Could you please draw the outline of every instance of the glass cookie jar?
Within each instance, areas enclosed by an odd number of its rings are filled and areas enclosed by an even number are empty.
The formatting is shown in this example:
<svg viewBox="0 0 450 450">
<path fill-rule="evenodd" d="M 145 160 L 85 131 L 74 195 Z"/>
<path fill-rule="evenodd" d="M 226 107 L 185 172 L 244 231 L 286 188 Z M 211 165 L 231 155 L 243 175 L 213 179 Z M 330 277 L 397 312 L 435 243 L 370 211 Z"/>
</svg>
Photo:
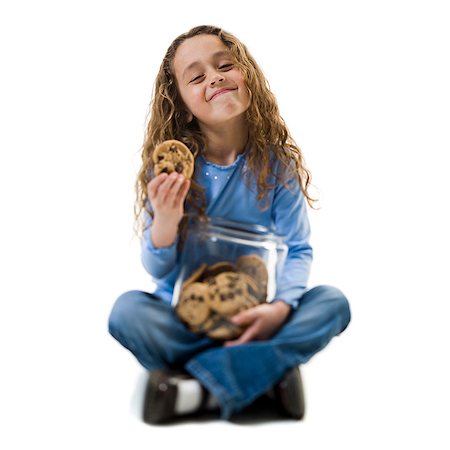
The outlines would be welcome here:
<svg viewBox="0 0 450 450">
<path fill-rule="evenodd" d="M 181 267 L 174 289 L 172 304 L 180 317 L 193 332 L 203 332 L 216 339 L 227 339 L 237 337 L 243 330 L 233 325 L 229 319 L 238 312 L 264 302 L 273 301 L 276 291 L 276 281 L 283 266 L 287 253 L 287 247 L 282 236 L 278 236 L 262 226 L 233 222 L 213 217 L 207 221 L 194 221 L 189 226 L 182 254 Z"/>
</svg>

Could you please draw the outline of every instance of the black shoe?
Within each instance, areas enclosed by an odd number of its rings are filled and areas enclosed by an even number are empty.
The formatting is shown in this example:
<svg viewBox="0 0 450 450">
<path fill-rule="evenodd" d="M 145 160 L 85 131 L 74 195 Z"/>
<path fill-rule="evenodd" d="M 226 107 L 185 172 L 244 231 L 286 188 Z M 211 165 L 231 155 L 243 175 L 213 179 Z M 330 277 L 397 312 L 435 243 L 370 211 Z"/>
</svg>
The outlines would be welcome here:
<svg viewBox="0 0 450 450">
<path fill-rule="evenodd" d="M 302 419 L 305 413 L 305 404 L 302 381 L 299 367 L 297 366 L 287 371 L 283 377 L 274 387 L 275 399 L 283 414 L 298 420 Z"/>
<path fill-rule="evenodd" d="M 175 407 L 178 391 L 177 383 L 173 379 L 174 375 L 179 378 L 182 377 L 190 378 L 187 374 L 176 373 L 165 370 L 152 370 L 147 383 L 144 400 L 143 413 L 143 421 L 149 424 L 159 424 L 166 423 L 175 418 Z"/>
</svg>

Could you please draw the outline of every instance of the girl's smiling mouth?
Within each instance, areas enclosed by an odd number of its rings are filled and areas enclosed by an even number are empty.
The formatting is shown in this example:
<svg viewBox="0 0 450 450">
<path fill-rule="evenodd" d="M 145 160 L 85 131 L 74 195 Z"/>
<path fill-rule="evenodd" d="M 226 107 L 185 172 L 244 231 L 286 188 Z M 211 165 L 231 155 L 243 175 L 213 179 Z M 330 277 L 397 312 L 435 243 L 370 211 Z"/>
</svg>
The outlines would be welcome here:
<svg viewBox="0 0 450 450">
<path fill-rule="evenodd" d="M 217 91 L 211 96 L 209 101 L 211 101 L 221 95 L 232 91 L 236 89 L 222 88 L 224 89 L 220 89 Z"/>
</svg>

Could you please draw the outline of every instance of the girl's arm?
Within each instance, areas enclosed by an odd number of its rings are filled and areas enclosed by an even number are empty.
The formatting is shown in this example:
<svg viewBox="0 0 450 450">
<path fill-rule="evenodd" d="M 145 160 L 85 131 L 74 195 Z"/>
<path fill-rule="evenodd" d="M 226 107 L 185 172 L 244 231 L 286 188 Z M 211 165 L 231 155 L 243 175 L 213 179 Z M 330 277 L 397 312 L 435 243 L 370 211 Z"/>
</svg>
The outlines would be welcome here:
<svg viewBox="0 0 450 450">
<path fill-rule="evenodd" d="M 142 252 L 141 256 L 142 262 L 147 272 L 156 278 L 163 278 L 173 267 L 176 260 L 177 229 L 184 212 L 184 202 L 190 185 L 190 181 L 175 172 L 170 175 L 163 173 L 154 178 L 148 185 L 148 196 L 154 216 L 153 222 L 147 215 L 147 225 L 150 225 L 144 234 L 142 242 Z"/>
<path fill-rule="evenodd" d="M 272 206 L 272 217 L 277 234 L 285 236 L 288 249 L 288 254 L 283 268 L 277 276 L 277 288 L 275 299 L 270 303 L 264 303 L 239 313 L 231 319 L 236 324 L 247 328 L 239 338 L 225 342 L 224 346 L 232 346 L 242 344 L 254 340 L 268 339 L 275 334 L 288 318 L 292 309 L 298 306 L 300 297 L 306 289 L 312 258 L 312 249 L 309 243 L 310 231 L 309 221 L 307 216 L 306 201 L 296 180 L 292 180 L 288 189 L 281 185 L 276 187 Z"/>
<path fill-rule="evenodd" d="M 277 288 L 275 299 L 281 300 L 287 303 L 293 308 L 297 307 L 301 296 L 305 292 L 310 273 L 313 253 L 312 248 L 309 242 L 310 236 L 310 226 L 307 211 L 307 204 L 304 196 L 296 180 L 292 180 L 288 189 L 283 186 L 276 187 L 273 205 L 273 218 L 277 233 L 286 237 L 285 243 L 288 245 L 288 253 L 283 268 L 277 276 Z"/>
</svg>

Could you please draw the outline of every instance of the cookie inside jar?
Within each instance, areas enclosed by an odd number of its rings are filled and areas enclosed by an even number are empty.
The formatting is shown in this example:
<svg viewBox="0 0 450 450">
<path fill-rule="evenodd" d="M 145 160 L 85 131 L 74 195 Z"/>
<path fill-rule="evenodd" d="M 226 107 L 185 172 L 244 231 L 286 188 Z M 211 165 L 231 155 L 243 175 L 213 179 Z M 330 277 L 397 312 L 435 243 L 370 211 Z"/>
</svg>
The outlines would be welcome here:
<svg viewBox="0 0 450 450">
<path fill-rule="evenodd" d="M 187 250 L 182 253 L 181 269 L 174 289 L 173 305 L 177 314 L 191 331 L 205 334 L 214 339 L 225 340 L 237 338 L 245 330 L 231 322 L 231 318 L 238 313 L 273 299 L 275 294 L 277 273 L 281 270 L 287 251 L 281 237 L 271 233 L 261 227 L 256 230 L 253 225 L 250 230 L 248 225 L 216 220 L 195 223 L 190 228 L 184 245 Z"/>
</svg>

